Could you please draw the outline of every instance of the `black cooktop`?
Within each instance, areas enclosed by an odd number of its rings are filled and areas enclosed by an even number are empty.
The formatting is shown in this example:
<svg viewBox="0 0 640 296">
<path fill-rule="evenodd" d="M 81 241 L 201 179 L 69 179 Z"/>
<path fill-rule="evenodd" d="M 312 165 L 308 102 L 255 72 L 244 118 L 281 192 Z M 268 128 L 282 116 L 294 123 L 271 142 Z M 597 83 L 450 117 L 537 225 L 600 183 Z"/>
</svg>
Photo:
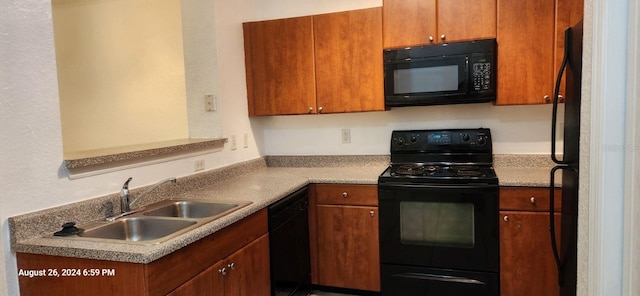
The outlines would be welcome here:
<svg viewBox="0 0 640 296">
<path fill-rule="evenodd" d="M 393 131 L 391 141 L 391 165 L 379 178 L 379 182 L 444 183 L 462 184 L 471 183 L 478 183 L 497 184 L 498 180 L 492 166 L 492 141 L 490 129 L 474 129 L 418 130 L 400 131 Z"/>
<path fill-rule="evenodd" d="M 444 166 L 437 165 L 405 164 L 401 165 L 392 165 L 383 172 L 379 178 L 379 182 L 395 182 L 428 183 L 453 183 L 457 184 L 474 183 L 498 184 L 498 180 L 494 170 L 491 166 L 450 165 Z"/>
</svg>

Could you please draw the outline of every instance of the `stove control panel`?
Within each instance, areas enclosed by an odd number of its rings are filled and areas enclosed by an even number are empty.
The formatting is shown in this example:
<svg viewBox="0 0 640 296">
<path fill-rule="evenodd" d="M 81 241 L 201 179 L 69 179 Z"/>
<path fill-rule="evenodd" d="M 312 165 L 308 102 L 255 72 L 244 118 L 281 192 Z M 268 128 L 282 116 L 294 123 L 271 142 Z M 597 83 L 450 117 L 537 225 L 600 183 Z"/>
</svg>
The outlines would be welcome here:
<svg viewBox="0 0 640 296">
<path fill-rule="evenodd" d="M 485 128 L 477 129 L 455 129 L 433 130 L 401 130 L 392 132 L 391 145 L 390 150 L 391 162 L 396 164 L 417 163 L 479 163 L 488 164 L 492 163 L 492 143 L 490 130 Z"/>
<path fill-rule="evenodd" d="M 491 137 L 489 129 L 481 129 L 428 130 L 394 131 L 392 134 L 392 150 L 410 151 L 413 150 L 417 151 L 432 150 L 457 149 L 470 149 L 475 150 L 482 147 L 488 146 L 488 149 L 491 149 Z"/>
<path fill-rule="evenodd" d="M 447 132 L 434 132 L 432 133 L 427 133 L 427 143 L 430 145 L 450 145 L 452 140 L 452 136 L 451 133 Z"/>
</svg>

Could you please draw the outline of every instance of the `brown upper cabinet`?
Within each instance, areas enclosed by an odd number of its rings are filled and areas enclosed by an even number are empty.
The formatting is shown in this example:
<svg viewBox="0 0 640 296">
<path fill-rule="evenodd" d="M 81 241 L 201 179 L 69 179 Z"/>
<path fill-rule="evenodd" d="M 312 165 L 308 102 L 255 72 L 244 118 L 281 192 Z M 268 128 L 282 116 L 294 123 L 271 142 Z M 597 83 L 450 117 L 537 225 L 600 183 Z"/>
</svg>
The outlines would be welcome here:
<svg viewBox="0 0 640 296">
<path fill-rule="evenodd" d="M 491 38 L 496 38 L 496 0 L 383 0 L 383 43 L 385 48 L 391 48 L 467 40 Z"/>
<path fill-rule="evenodd" d="M 315 71 L 313 53 L 312 16 L 245 23 L 244 26 L 244 37 L 249 116 L 263 115 L 315 113 Z"/>
<path fill-rule="evenodd" d="M 378 111 L 384 110 L 382 55 L 382 13 L 380 7 L 374 8 L 294 18 L 244 23 L 244 28 L 246 69 L 249 115 L 253 116 Z"/>
<path fill-rule="evenodd" d="M 518 1 L 498 0 L 497 34 L 498 52 L 498 84 L 496 105 L 540 104 L 551 103 L 554 89 L 556 76 L 562 59 L 564 48 L 564 30 L 582 19 L 583 11 L 583 0 L 524 0 Z M 562 96 L 564 86 L 560 92 Z"/>
</svg>

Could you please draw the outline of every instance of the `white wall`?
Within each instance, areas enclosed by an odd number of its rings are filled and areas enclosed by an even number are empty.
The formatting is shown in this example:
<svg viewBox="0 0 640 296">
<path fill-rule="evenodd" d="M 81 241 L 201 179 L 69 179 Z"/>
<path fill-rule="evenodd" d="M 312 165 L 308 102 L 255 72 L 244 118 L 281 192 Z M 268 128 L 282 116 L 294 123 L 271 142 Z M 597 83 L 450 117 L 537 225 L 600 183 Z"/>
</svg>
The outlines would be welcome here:
<svg viewBox="0 0 640 296">
<path fill-rule="evenodd" d="M 476 104 L 395 108 L 389 111 L 352 114 L 333 114 L 294 116 L 282 116 L 257 119 L 264 128 L 265 155 L 303 155 L 307 154 L 350 155 L 366 154 L 375 155 L 389 154 L 390 137 L 391 131 L 398 129 L 484 128 L 491 128 L 494 142 L 494 154 L 550 154 L 551 106 L 547 105 L 533 106 L 494 106 L 490 103 Z M 351 129 L 351 144 L 341 144 L 341 129 Z M 559 145 L 558 152 L 563 149 Z"/>
<path fill-rule="evenodd" d="M 117 192 L 128 176 L 133 177 L 132 186 L 137 187 L 150 184 L 165 177 L 191 175 L 193 168 L 193 158 L 185 159 L 75 180 L 69 180 L 62 169 L 62 142 L 51 10 L 51 3 L 47 0 L 9 0 L 0 2 L 0 141 L 0 221 L 1 225 L 0 248 L 0 295 L 18 295 L 15 255 L 10 252 L 7 218 L 13 216 Z M 253 138 L 253 129 L 261 135 L 261 128 L 252 126 L 247 117 L 246 92 L 244 85 L 244 66 L 241 21 L 253 19 L 253 4 L 250 0 L 230 1 L 220 0 L 216 2 L 215 26 L 220 46 L 216 50 L 219 58 L 220 84 L 220 110 L 224 114 L 222 122 L 225 135 L 248 133 L 251 140 L 249 148 L 230 151 L 227 145 L 222 152 L 203 156 L 209 169 L 259 157 L 260 153 Z"/>
</svg>

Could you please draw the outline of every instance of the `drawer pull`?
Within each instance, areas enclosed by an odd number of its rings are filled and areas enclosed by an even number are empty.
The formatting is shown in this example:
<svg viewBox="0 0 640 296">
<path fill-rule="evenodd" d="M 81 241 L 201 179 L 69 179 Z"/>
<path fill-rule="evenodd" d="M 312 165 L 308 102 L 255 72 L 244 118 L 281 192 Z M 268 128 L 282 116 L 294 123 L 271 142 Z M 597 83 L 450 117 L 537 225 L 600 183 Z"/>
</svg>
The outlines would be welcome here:
<svg viewBox="0 0 640 296">
<path fill-rule="evenodd" d="M 235 268 L 235 263 L 231 263 L 229 264 L 228 265 L 228 266 L 230 270 L 234 270 Z"/>
<path fill-rule="evenodd" d="M 531 197 L 530 201 L 531 201 L 532 204 L 535 204 L 536 200 L 535 197 Z"/>
<path fill-rule="evenodd" d="M 221 273 L 222 275 L 226 275 L 227 274 L 226 269 L 227 268 L 223 268 L 218 270 L 220 274 Z"/>
<path fill-rule="evenodd" d="M 503 219 L 506 223 L 507 222 L 509 221 L 509 217 L 508 216 L 504 216 Z"/>
<path fill-rule="evenodd" d="M 374 217 L 375 213 L 372 209 L 369 213 L 371 217 Z"/>
<path fill-rule="evenodd" d="M 348 197 L 348 193 L 347 192 L 343 192 L 342 195 L 343 198 L 347 198 Z"/>
</svg>

